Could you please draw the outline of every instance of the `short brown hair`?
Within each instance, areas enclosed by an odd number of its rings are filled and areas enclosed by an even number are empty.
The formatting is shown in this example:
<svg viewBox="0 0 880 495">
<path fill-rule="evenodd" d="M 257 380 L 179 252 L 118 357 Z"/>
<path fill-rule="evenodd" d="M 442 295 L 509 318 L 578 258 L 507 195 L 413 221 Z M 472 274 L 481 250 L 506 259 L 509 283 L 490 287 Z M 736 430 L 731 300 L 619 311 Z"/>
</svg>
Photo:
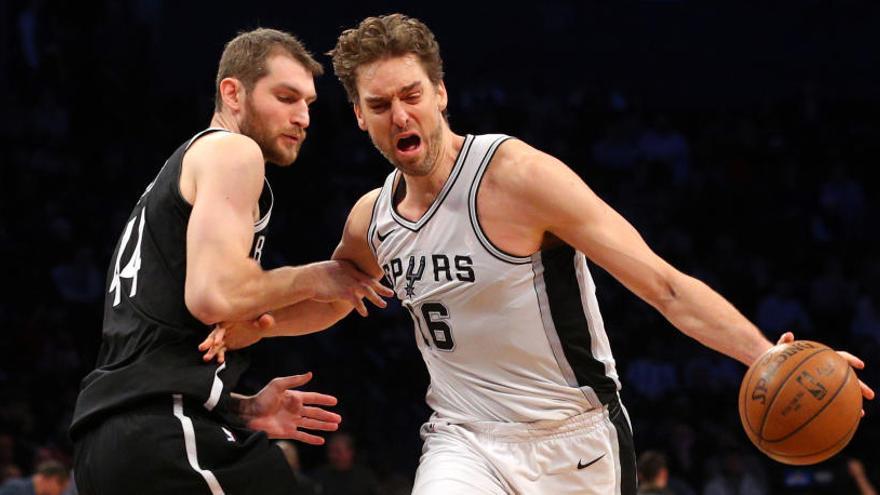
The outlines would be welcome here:
<svg viewBox="0 0 880 495">
<path fill-rule="evenodd" d="M 358 96 L 356 85 L 356 72 L 359 67 L 385 58 L 412 54 L 416 55 L 432 83 L 438 85 L 443 79 L 443 63 L 440 56 L 439 47 L 434 35 L 426 25 L 417 19 L 399 13 L 383 16 L 366 18 L 354 29 L 345 30 L 339 37 L 335 48 L 328 53 L 332 58 L 334 71 L 346 90 L 349 100 L 353 103 L 357 102 Z"/>
<path fill-rule="evenodd" d="M 249 92 L 258 81 L 267 74 L 266 62 L 270 56 L 280 53 L 289 55 L 303 65 L 305 69 L 315 76 L 323 75 L 323 66 L 315 60 L 312 55 L 296 37 L 286 32 L 265 28 L 258 28 L 247 32 L 241 32 L 234 38 L 226 44 L 220 60 L 215 83 L 215 111 L 219 111 L 222 107 L 222 99 L 220 93 L 220 83 L 223 79 L 231 77 L 239 80 Z"/>
</svg>

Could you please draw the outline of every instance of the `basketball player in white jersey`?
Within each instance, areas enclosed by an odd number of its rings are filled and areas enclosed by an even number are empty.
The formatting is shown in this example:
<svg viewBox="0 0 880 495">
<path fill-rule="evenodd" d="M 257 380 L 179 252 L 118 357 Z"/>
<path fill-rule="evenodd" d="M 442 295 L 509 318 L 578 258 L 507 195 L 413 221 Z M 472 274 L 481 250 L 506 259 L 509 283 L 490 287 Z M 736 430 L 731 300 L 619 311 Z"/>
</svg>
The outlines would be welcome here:
<svg viewBox="0 0 880 495">
<path fill-rule="evenodd" d="M 591 191 L 566 165 L 518 140 L 501 135 L 456 135 L 445 118 L 447 97 L 438 45 L 429 29 L 418 20 L 397 14 L 365 19 L 357 28 L 343 32 L 331 53 L 335 71 L 350 97 L 359 128 L 368 132 L 376 148 L 396 167 L 382 187 L 368 193 L 355 204 L 333 258 L 350 260 L 367 274 L 385 276 L 413 318 L 416 340 L 432 379 L 426 400 L 435 413 L 422 429 L 424 445 L 413 493 L 421 495 L 478 494 L 636 494 L 635 456 L 630 423 L 618 395 L 620 383 L 597 303 L 587 258 L 598 264 L 659 311 L 681 331 L 708 346 L 748 365 L 773 345 L 726 300 L 698 280 L 681 273 L 652 252 L 632 226 Z M 244 327 L 225 334 L 225 349 L 239 348 L 260 338 Z"/>
</svg>

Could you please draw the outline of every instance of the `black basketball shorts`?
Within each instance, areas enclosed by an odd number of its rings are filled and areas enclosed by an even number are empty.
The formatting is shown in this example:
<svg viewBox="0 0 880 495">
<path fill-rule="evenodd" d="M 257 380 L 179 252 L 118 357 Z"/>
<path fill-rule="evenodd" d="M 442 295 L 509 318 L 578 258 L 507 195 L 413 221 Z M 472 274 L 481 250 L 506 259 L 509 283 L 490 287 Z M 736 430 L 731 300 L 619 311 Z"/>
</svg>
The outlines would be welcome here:
<svg viewBox="0 0 880 495">
<path fill-rule="evenodd" d="M 144 494 L 203 494 L 207 495 L 270 494 L 298 494 L 296 479 L 281 450 L 262 433 L 224 425 L 197 406 L 189 406 L 177 394 L 155 404 L 111 416 L 76 440 L 74 456 L 74 471 L 77 487 L 81 495 Z"/>
</svg>

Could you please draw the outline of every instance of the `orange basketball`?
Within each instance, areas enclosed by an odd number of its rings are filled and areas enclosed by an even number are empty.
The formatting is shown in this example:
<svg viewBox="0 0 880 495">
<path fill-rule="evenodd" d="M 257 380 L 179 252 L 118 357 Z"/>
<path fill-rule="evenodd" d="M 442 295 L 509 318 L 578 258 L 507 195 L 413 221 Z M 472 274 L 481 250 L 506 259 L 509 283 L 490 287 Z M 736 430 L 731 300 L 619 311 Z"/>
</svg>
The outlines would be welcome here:
<svg viewBox="0 0 880 495">
<path fill-rule="evenodd" d="M 796 341 L 789 344 L 777 345 L 766 352 L 748 370 L 741 385 L 739 397 L 739 412 L 742 423 L 749 438 L 760 450 L 773 459 L 786 464 L 803 465 L 818 463 L 834 455 L 844 448 L 853 436 L 859 423 L 862 399 L 858 378 L 845 359 L 823 344 L 809 341 Z"/>
</svg>

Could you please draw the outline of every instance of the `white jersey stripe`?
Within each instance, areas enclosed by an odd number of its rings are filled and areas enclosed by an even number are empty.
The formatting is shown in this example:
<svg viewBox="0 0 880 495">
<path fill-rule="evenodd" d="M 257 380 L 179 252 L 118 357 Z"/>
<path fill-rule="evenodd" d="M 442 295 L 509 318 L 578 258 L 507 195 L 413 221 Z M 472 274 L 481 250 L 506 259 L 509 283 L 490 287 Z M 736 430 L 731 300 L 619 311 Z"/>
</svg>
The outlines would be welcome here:
<svg viewBox="0 0 880 495">
<path fill-rule="evenodd" d="M 594 358 L 605 365 L 605 375 L 613 379 L 618 389 L 620 388 L 619 378 L 616 372 L 615 361 L 611 352 L 610 345 L 595 295 L 596 287 L 588 267 L 585 255 L 577 251 L 574 262 L 583 310 L 587 320 L 588 330 L 590 335 L 591 353 Z"/>
<path fill-rule="evenodd" d="M 205 409 L 212 411 L 219 401 L 223 388 L 224 383 L 218 374 L 226 368 L 226 363 L 224 362 L 215 370 L 210 394 L 208 399 L 204 404 Z"/>
<path fill-rule="evenodd" d="M 183 429 L 185 442 L 185 448 L 188 461 L 193 470 L 200 474 L 206 482 L 212 494 L 213 495 L 225 495 L 223 490 L 214 474 L 209 470 L 202 469 L 199 465 L 198 460 L 194 427 L 191 419 L 183 413 L 183 407 L 182 394 L 173 394 L 173 408 L 174 416 L 178 418 L 181 423 Z"/>
</svg>

